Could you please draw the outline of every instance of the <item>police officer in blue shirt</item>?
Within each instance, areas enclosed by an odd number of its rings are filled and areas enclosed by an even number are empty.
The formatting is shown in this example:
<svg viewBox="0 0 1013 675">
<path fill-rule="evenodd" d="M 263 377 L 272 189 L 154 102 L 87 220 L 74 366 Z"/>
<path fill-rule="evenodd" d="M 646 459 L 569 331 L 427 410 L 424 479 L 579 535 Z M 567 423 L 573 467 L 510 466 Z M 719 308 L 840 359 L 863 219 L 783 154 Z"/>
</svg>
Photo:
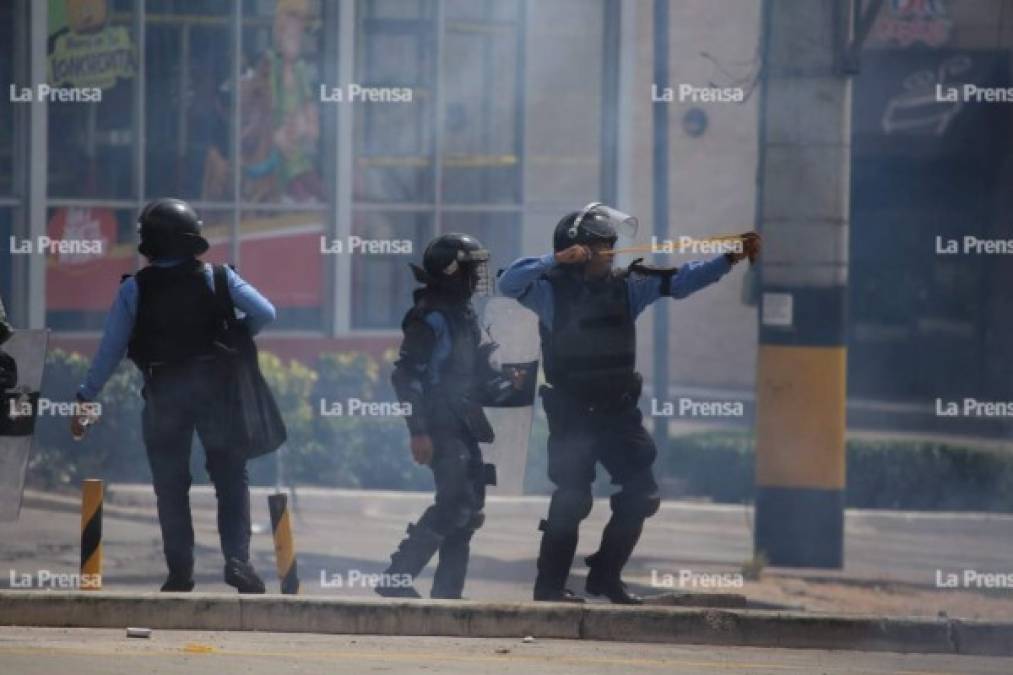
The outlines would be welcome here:
<svg viewBox="0 0 1013 675">
<path fill-rule="evenodd" d="M 625 270 L 613 270 L 612 264 L 618 226 L 636 220 L 603 204 L 591 203 L 581 211 L 569 213 L 558 222 L 553 239 L 554 254 L 516 260 L 498 279 L 500 293 L 515 298 L 538 315 L 546 384 L 540 390 L 549 426 L 548 476 L 555 485 L 547 517 L 540 523 L 542 534 L 533 599 L 544 601 L 584 601 L 565 587 L 577 546 L 579 523 L 590 513 L 596 462 L 602 464 L 621 489 L 611 497 L 612 515 L 604 530 L 599 550 L 585 560 L 589 567 L 585 590 L 620 604 L 638 604 L 643 600 L 627 590 L 620 575 L 640 536 L 645 520 L 659 509 L 660 499 L 652 468 L 657 452 L 651 436 L 644 429 L 638 403 L 643 378 L 636 372 L 636 317 L 650 304 L 663 297 L 681 299 L 719 280 L 743 257 L 756 257 L 760 239 L 754 232 L 743 236 L 741 249 L 704 262 L 692 261 L 677 269 L 654 269 L 636 262 Z"/>
<path fill-rule="evenodd" d="M 223 317 L 213 291 L 213 267 L 197 258 L 210 247 L 201 233 L 202 223 L 192 207 L 182 200 L 165 198 L 148 203 L 139 215 L 140 252 L 151 263 L 131 277 L 125 277 L 109 312 L 100 346 L 77 396 L 82 401 L 94 400 L 125 354 L 138 366 L 144 376 L 142 431 L 153 479 L 164 551 L 169 573 L 161 591 L 189 591 L 193 589 L 194 537 L 189 501 L 191 477 L 188 463 L 195 429 L 206 451 L 206 468 L 216 490 L 220 542 L 225 559 L 224 580 L 242 593 L 264 593 L 265 586 L 250 563 L 250 501 L 245 451 L 229 446 L 227 430 L 230 422 L 221 406 L 225 396 L 224 362 L 217 357 L 216 341 Z M 276 318 L 273 305 L 232 270 L 226 267 L 227 289 L 252 334 Z M 72 419 L 72 433 L 80 438 L 90 420 L 84 416 Z"/>
</svg>

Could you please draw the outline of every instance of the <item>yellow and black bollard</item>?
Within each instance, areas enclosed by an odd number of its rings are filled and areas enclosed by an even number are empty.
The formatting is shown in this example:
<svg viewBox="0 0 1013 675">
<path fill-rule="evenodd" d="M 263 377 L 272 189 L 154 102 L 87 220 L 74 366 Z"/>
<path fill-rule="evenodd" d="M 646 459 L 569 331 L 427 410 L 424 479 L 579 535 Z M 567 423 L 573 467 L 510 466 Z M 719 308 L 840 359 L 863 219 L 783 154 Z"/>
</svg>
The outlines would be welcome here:
<svg viewBox="0 0 1013 675">
<path fill-rule="evenodd" d="M 87 479 L 83 481 L 82 492 L 81 531 L 80 590 L 100 590 L 102 586 L 102 527 L 103 481 L 98 479 Z"/>
<path fill-rule="evenodd" d="M 287 495 L 281 493 L 268 496 L 268 502 L 272 527 L 278 575 L 280 580 L 282 594 L 299 594 L 299 580 L 297 574 L 297 565 L 294 548 L 294 543 L 289 514 L 287 507 Z"/>
</svg>

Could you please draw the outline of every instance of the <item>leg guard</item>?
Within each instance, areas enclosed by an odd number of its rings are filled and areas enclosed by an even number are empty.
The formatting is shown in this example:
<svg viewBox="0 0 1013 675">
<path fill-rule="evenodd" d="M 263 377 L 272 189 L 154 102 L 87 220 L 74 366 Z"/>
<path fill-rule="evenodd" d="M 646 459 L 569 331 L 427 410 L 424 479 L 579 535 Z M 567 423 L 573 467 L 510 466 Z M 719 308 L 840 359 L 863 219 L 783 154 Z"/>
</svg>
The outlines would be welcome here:
<svg viewBox="0 0 1013 675">
<path fill-rule="evenodd" d="M 548 518 L 540 522 L 540 528 L 543 532 L 537 565 L 538 573 L 536 579 L 534 592 L 535 598 L 556 596 L 563 591 L 576 550 L 578 540 L 579 524 L 590 512 L 592 505 L 590 486 L 581 489 L 560 488 L 555 491 L 550 502 Z"/>
<path fill-rule="evenodd" d="M 644 521 L 658 510 L 661 500 L 655 489 L 649 492 L 625 488 L 613 495 L 611 501 L 612 515 L 603 532 L 600 548 L 594 555 L 588 557 L 585 561 L 591 569 L 591 575 L 607 583 L 614 583 L 619 581 L 622 569 L 628 561 L 641 535 Z"/>
<path fill-rule="evenodd" d="M 442 536 L 431 530 L 421 525 L 409 524 L 407 530 L 407 537 L 402 540 L 397 549 L 391 556 L 391 563 L 383 573 L 389 575 L 407 575 L 412 579 L 412 583 L 436 552 L 443 540 Z M 378 586 L 375 591 L 382 596 L 396 596 L 419 597 L 417 591 L 411 586 Z"/>
<path fill-rule="evenodd" d="M 453 533 L 444 539 L 439 548 L 439 559 L 434 576 L 431 597 L 435 599 L 461 599 L 467 573 L 470 551 L 470 542 L 475 530 L 465 528 Z"/>
</svg>

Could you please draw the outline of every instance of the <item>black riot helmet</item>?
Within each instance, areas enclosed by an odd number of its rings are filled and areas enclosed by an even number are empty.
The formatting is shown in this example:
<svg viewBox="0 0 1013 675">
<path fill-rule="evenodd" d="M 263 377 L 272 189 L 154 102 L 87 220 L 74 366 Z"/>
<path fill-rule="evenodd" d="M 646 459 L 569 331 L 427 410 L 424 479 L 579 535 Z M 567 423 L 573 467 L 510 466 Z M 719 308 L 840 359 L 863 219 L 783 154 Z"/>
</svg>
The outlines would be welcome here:
<svg viewBox="0 0 1013 675">
<path fill-rule="evenodd" d="M 428 244 L 423 255 L 423 268 L 411 265 L 417 280 L 427 285 L 465 299 L 475 293 L 486 293 L 490 291 L 488 269 L 489 253 L 479 241 L 471 235 L 458 233 L 448 233 L 438 237 Z"/>
<path fill-rule="evenodd" d="M 140 213 L 138 220 L 138 230 L 140 237 L 139 252 L 149 259 L 175 257 L 197 256 L 207 251 L 209 247 L 207 240 L 201 235 L 202 222 L 192 207 L 183 200 L 171 198 L 161 198 L 147 204 Z"/>
<path fill-rule="evenodd" d="M 556 253 L 577 244 L 587 245 L 604 240 L 614 246 L 620 234 L 632 238 L 636 233 L 639 224 L 636 218 L 599 202 L 591 202 L 580 211 L 572 212 L 563 217 L 556 226 L 553 237 L 553 248 Z"/>
</svg>

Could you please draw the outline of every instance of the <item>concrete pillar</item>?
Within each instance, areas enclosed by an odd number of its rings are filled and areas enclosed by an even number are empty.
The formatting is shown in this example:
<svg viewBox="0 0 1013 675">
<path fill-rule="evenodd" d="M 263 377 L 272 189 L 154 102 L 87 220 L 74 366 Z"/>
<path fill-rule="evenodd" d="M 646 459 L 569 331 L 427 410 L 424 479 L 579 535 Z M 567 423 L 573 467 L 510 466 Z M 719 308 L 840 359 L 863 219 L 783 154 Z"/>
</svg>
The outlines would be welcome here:
<svg viewBox="0 0 1013 675">
<path fill-rule="evenodd" d="M 766 243 L 760 266 L 761 292 L 757 384 L 755 549 L 774 565 L 837 568 L 843 566 L 843 515 L 845 480 L 846 306 L 849 219 L 851 82 L 839 69 L 851 6 L 847 0 L 766 0 L 764 23 L 764 74 L 760 118 L 760 164 L 758 174 L 758 222 Z"/>
</svg>

